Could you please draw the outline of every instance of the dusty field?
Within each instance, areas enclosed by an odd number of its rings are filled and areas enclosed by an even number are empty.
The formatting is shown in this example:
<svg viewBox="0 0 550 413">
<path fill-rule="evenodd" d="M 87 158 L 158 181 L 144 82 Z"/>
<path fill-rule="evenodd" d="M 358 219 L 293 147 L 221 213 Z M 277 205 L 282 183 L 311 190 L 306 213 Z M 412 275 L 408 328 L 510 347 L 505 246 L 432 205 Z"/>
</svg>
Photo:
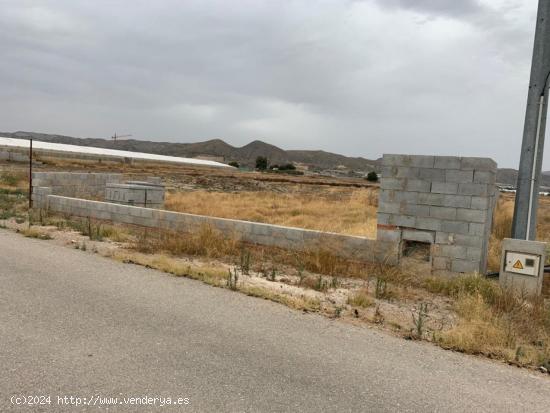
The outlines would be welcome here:
<svg viewBox="0 0 550 413">
<path fill-rule="evenodd" d="M 255 192 L 250 191 L 235 193 L 211 192 L 204 190 L 168 193 L 165 205 L 166 209 L 175 211 L 252 221 L 355 235 L 376 238 L 376 218 L 378 190 L 370 188 L 343 188 L 297 185 L 283 193 L 275 193 L 271 191 Z"/>
</svg>

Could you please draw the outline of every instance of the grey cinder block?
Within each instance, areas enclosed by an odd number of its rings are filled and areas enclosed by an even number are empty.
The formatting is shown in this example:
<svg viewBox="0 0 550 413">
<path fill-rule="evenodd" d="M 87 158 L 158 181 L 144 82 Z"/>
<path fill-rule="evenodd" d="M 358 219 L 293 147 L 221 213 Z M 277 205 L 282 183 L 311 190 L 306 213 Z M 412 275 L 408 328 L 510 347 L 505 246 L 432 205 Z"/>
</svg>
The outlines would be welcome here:
<svg viewBox="0 0 550 413">
<path fill-rule="evenodd" d="M 409 156 L 405 155 L 393 154 L 384 154 L 382 160 L 382 161 L 383 166 L 410 166 L 410 161 Z"/>
<path fill-rule="evenodd" d="M 451 259 L 447 257 L 434 257 L 432 261 L 432 269 L 435 270 L 450 270 L 450 267 Z"/>
<path fill-rule="evenodd" d="M 473 182 L 473 175 L 474 177 L 473 171 L 451 170 L 446 170 L 446 177 L 445 181 L 447 182 L 460 183 L 469 183 Z"/>
<path fill-rule="evenodd" d="M 431 188 L 431 192 L 433 193 L 450 194 L 456 194 L 458 191 L 458 185 L 460 184 L 448 182 L 433 182 Z"/>
<path fill-rule="evenodd" d="M 442 205 L 443 206 L 447 207 L 464 208 L 470 208 L 471 204 L 471 197 L 469 196 L 457 195 L 444 195 L 444 199 Z"/>
<path fill-rule="evenodd" d="M 479 236 L 468 235 L 462 234 L 455 234 L 453 237 L 454 243 L 458 245 L 461 245 L 469 247 L 474 247 L 481 248 L 483 244 L 483 239 Z"/>
<path fill-rule="evenodd" d="M 457 209 L 456 218 L 457 220 L 471 222 L 480 223 L 484 223 L 487 219 L 487 211 L 483 210 L 463 209 Z"/>
<path fill-rule="evenodd" d="M 481 196 L 485 196 L 490 195 L 489 188 L 487 184 L 472 183 L 460 183 L 458 190 L 458 194 L 462 195 Z"/>
<path fill-rule="evenodd" d="M 426 168 L 433 168 L 435 160 L 435 156 L 417 155 L 405 155 L 387 154 L 383 155 L 382 163 L 386 166 L 390 165 L 397 166 L 415 167 Z"/>
<path fill-rule="evenodd" d="M 477 247 L 468 247 L 467 249 L 467 253 L 466 258 L 469 260 L 476 261 L 480 261 L 482 257 L 482 252 L 481 248 Z"/>
<path fill-rule="evenodd" d="M 441 169 L 460 169 L 461 167 L 461 160 L 459 157 L 447 156 L 437 156 L 436 158 L 435 156 L 434 168 Z"/>
<path fill-rule="evenodd" d="M 425 243 L 429 243 L 431 244 L 435 242 L 434 233 L 429 231 L 409 230 L 403 230 L 402 235 L 402 240 L 416 241 Z"/>
<path fill-rule="evenodd" d="M 419 204 L 432 205 L 439 206 L 443 205 L 445 195 L 443 194 L 427 193 L 419 193 L 417 196 L 417 200 Z"/>
<path fill-rule="evenodd" d="M 395 191 L 391 190 L 388 190 L 380 189 L 379 196 L 379 204 L 381 204 L 387 202 L 394 202 L 395 195 Z"/>
<path fill-rule="evenodd" d="M 462 260 L 458 259 L 455 259 L 451 261 L 451 271 L 456 272 L 462 273 L 477 272 L 480 270 L 480 263 L 475 261 Z"/>
<path fill-rule="evenodd" d="M 412 216 L 400 215 L 394 215 L 391 220 L 391 224 L 403 227 L 415 227 L 416 223 L 416 217 Z"/>
<path fill-rule="evenodd" d="M 417 179 L 408 179 L 405 188 L 407 191 L 418 192 L 430 192 L 431 188 L 431 184 L 430 182 Z"/>
<path fill-rule="evenodd" d="M 391 217 L 392 215 L 384 213 L 380 213 L 380 211 L 377 215 L 377 222 L 378 224 L 387 225 L 391 225 Z"/>
<path fill-rule="evenodd" d="M 441 230 L 441 221 L 440 219 L 432 218 L 428 218 L 418 217 L 416 223 L 416 228 L 421 229 L 429 230 L 433 231 L 437 231 Z"/>
<path fill-rule="evenodd" d="M 432 182 L 435 181 L 444 182 L 445 180 L 445 170 L 439 169 L 433 169 L 421 168 L 418 174 L 418 178 L 424 180 Z"/>
<path fill-rule="evenodd" d="M 389 178 L 383 178 L 382 177 L 380 186 L 382 189 L 399 190 L 403 190 L 405 189 L 406 181 L 405 179 Z"/>
<path fill-rule="evenodd" d="M 417 203 L 418 196 L 421 194 L 417 192 L 407 192 L 395 191 L 394 196 L 394 201 L 396 202 L 403 203 L 401 202 L 416 204 L 414 203 Z"/>
<path fill-rule="evenodd" d="M 469 223 L 469 230 L 468 234 L 470 235 L 477 236 L 484 236 L 486 233 L 486 228 L 484 224 L 478 223 Z"/>
<path fill-rule="evenodd" d="M 476 170 L 474 174 L 474 177 L 473 182 L 478 183 L 490 184 L 494 184 L 496 181 L 496 172 L 488 171 L 480 171 Z"/>
<path fill-rule="evenodd" d="M 399 203 L 398 203 L 382 202 L 384 203 L 379 203 L 378 211 L 381 213 L 394 214 L 399 214 L 401 211 L 401 207 Z"/>
<path fill-rule="evenodd" d="M 397 167 L 397 172 L 394 177 L 401 178 L 417 178 L 419 174 L 419 168 L 411 167 Z"/>
<path fill-rule="evenodd" d="M 430 215 L 430 207 L 426 205 L 410 204 L 404 204 L 401 208 L 401 213 L 418 217 L 429 217 Z"/>
<path fill-rule="evenodd" d="M 381 170 L 381 174 L 382 178 L 390 178 L 395 177 L 397 176 L 398 168 L 399 167 L 393 166 L 382 166 Z"/>
<path fill-rule="evenodd" d="M 489 208 L 490 204 L 490 198 L 488 197 L 475 197 L 475 196 L 471 198 L 471 208 L 473 209 L 477 209 L 484 210 Z"/>
<path fill-rule="evenodd" d="M 437 233 L 436 231 L 435 243 L 438 244 L 455 244 L 454 239 L 455 241 L 456 234 L 452 234 L 444 232 L 438 231 Z"/>
<path fill-rule="evenodd" d="M 438 245 L 436 249 L 438 256 L 453 258 L 465 258 L 467 254 L 467 247 L 463 246 L 455 245 Z"/>
<path fill-rule="evenodd" d="M 496 162 L 491 159 L 487 158 L 467 157 L 463 157 L 461 160 L 461 165 L 460 169 L 467 170 L 491 171 L 495 171 L 497 167 Z"/>
<path fill-rule="evenodd" d="M 429 214 L 431 217 L 449 220 L 453 220 L 456 218 L 457 212 L 456 208 L 446 207 L 430 206 L 430 210 Z"/>
<path fill-rule="evenodd" d="M 468 222 L 452 221 L 441 221 L 441 231 L 451 233 L 462 234 L 466 235 L 469 234 L 469 226 Z"/>
</svg>

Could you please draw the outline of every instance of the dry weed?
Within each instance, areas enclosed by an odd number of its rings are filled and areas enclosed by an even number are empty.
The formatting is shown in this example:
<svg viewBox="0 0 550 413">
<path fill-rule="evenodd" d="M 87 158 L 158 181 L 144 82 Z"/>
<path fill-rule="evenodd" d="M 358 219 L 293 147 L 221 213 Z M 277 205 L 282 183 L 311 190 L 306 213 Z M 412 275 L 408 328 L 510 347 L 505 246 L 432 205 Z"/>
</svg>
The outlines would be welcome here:
<svg viewBox="0 0 550 413">
<path fill-rule="evenodd" d="M 273 224 L 370 237 L 375 237 L 376 231 L 376 218 L 378 194 L 376 189 L 371 188 L 361 189 L 323 188 L 317 193 L 290 192 L 292 193 L 252 192 L 228 193 L 201 191 L 169 193 L 165 203 L 166 208 L 174 211 Z"/>
<path fill-rule="evenodd" d="M 367 289 L 361 289 L 351 294 L 348 298 L 348 304 L 355 307 L 359 307 L 366 308 L 371 306 L 374 304 L 374 300 L 370 296 Z"/>
</svg>

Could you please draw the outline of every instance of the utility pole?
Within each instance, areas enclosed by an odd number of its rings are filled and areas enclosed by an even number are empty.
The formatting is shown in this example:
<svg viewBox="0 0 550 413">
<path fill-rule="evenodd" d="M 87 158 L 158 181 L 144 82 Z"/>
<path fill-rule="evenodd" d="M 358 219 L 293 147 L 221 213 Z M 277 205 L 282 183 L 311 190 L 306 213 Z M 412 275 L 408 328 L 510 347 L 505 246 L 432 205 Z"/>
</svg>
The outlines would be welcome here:
<svg viewBox="0 0 550 413">
<path fill-rule="evenodd" d="M 550 0 L 539 0 L 531 71 L 520 161 L 514 215 L 512 227 L 512 238 L 530 240 L 534 240 L 536 236 L 536 220 L 544 144 L 548 103 L 548 86 L 550 71 Z"/>
<path fill-rule="evenodd" d="M 32 175 L 33 149 L 33 141 L 31 137 L 30 141 L 29 152 L 29 185 L 28 198 L 29 196 L 28 202 L 29 212 L 32 207 Z"/>
</svg>

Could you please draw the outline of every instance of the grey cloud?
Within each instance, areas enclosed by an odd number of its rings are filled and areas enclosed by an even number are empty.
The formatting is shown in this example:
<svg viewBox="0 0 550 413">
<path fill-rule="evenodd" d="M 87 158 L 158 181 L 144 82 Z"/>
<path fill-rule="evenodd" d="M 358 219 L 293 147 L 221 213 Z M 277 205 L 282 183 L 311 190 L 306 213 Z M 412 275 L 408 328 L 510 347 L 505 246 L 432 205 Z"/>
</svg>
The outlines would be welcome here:
<svg viewBox="0 0 550 413">
<path fill-rule="evenodd" d="M 456 16 L 470 15 L 482 11 L 484 8 L 478 1 L 474 0 L 376 0 L 379 5 L 383 7 L 396 8 L 402 8 L 416 11 L 424 13 L 431 13 Z"/>
<path fill-rule="evenodd" d="M 386 152 L 436 153 L 493 156 L 503 165 L 515 166 L 521 135 L 532 42 L 533 5 L 524 5 L 522 1 L 479 5 L 472 1 L 343 1 L 255 1 L 98 1 L 92 2 L 59 0 L 47 2 L 15 1 L 4 4 L 0 19 L 3 31 L 0 41 L 4 64 L 0 65 L 0 130 L 32 130 L 86 136 L 108 136 L 115 131 L 129 133 L 139 138 L 188 141 L 221 137 L 234 144 L 243 144 L 258 137 L 287 148 L 322 149 L 375 158 Z"/>
</svg>

